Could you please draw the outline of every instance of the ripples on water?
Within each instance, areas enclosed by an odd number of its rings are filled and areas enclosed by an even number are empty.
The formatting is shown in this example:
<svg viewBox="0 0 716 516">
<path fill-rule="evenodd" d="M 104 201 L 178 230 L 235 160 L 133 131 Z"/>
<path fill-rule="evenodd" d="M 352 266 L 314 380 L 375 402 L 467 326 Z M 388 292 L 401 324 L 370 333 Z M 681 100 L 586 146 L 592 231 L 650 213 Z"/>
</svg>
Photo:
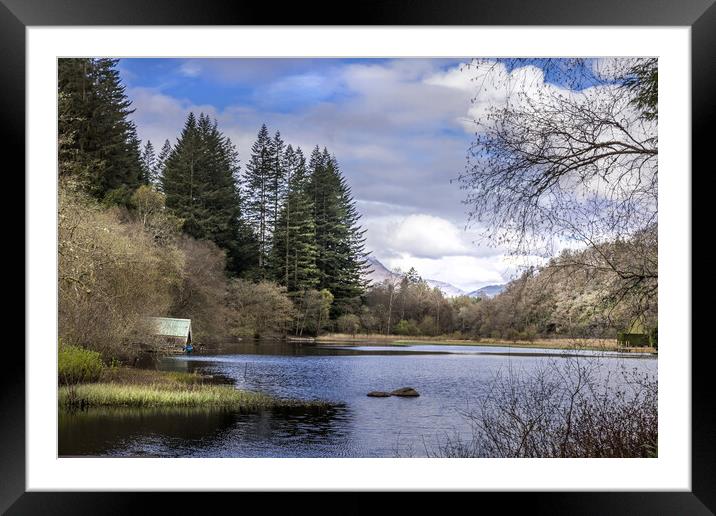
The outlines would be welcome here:
<svg viewBox="0 0 716 516">
<path fill-rule="evenodd" d="M 599 360 L 601 374 L 614 373 L 624 369 L 656 374 L 657 361 L 654 357 L 615 353 L 569 352 L 567 358 L 562 351 L 501 347 L 428 345 L 394 346 L 368 345 L 302 345 L 273 342 L 251 342 L 227 346 L 211 353 L 163 358 L 155 365 L 160 369 L 193 372 L 212 375 L 239 388 L 268 393 L 279 397 L 329 400 L 340 404 L 326 413 L 319 414 L 300 411 L 264 411 L 258 414 L 241 414 L 220 410 L 186 409 L 98 409 L 76 413 L 59 413 L 59 455 L 195 457 L 393 457 L 404 449 L 416 456 L 426 456 L 426 450 L 455 435 L 469 437 L 471 430 L 461 413 L 479 401 L 479 393 L 497 373 L 506 369 L 530 371 L 550 361 L 573 360 Z M 404 386 L 415 387 L 422 395 L 417 398 L 369 398 L 365 394 L 372 390 L 392 390 Z"/>
</svg>

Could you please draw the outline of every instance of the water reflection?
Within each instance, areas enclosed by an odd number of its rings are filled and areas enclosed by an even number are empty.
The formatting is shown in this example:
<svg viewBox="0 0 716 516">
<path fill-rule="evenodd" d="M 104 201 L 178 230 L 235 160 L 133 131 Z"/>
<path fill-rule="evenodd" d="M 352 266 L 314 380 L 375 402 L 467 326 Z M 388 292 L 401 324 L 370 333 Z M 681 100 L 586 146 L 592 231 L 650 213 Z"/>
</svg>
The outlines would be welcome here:
<svg viewBox="0 0 716 516">
<path fill-rule="evenodd" d="M 108 408 L 77 411 L 59 411 L 59 456 L 120 456 L 171 457 L 212 456 L 216 457 L 249 456 L 302 456 L 301 446 L 336 441 L 341 431 L 333 421 L 345 417 L 345 409 L 339 406 L 322 412 L 293 409 L 264 410 L 258 413 L 246 414 L 218 409 L 148 409 Z M 280 455 L 266 448 L 265 442 L 281 442 L 284 446 Z"/>
</svg>

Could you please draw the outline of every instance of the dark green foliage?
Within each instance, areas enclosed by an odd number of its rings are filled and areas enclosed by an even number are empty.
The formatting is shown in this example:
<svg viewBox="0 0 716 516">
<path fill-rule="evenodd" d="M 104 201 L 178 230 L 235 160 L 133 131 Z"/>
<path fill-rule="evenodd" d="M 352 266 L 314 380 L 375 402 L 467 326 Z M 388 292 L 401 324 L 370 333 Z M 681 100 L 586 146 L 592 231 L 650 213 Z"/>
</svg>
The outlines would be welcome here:
<svg viewBox="0 0 716 516">
<path fill-rule="evenodd" d="M 658 58 L 649 58 L 651 59 L 640 60 L 631 70 L 624 83 L 634 96 L 632 102 L 642 112 L 642 116 L 648 120 L 655 120 L 658 116 Z"/>
<path fill-rule="evenodd" d="M 359 217 L 350 190 L 341 174 L 336 159 L 325 150 L 314 149 L 308 168 L 302 151 L 284 143 L 278 131 L 272 139 L 265 124 L 259 132 L 243 177 L 243 186 L 245 194 L 244 213 L 248 222 L 257 234 L 259 270 L 258 278 L 272 278 L 287 287 L 288 292 L 294 294 L 303 293 L 310 289 L 327 290 L 336 298 L 331 308 L 332 318 L 356 310 L 365 287 L 361 274 L 365 265 L 364 232 L 358 225 Z"/>
<path fill-rule="evenodd" d="M 184 221 L 183 231 L 196 239 L 209 239 L 228 252 L 228 270 L 238 273 L 247 268 L 245 249 L 240 243 L 249 244 L 252 238 L 240 221 L 239 193 L 236 177 L 238 169 L 236 152 L 231 141 L 220 132 L 215 121 L 211 121 L 208 116 L 201 114 L 198 119 L 190 112 L 180 137 L 166 160 L 161 178 L 161 187 L 166 196 L 166 206 Z"/>
<path fill-rule="evenodd" d="M 396 335 L 415 336 L 420 334 L 420 330 L 414 320 L 401 320 L 396 325 L 393 330 Z"/>
<path fill-rule="evenodd" d="M 158 162 L 153 145 L 149 139 L 142 150 L 140 162 L 142 170 L 142 181 L 146 184 L 157 184 L 158 180 L 158 172 L 157 168 Z"/>
<path fill-rule="evenodd" d="M 313 208 L 316 232 L 317 257 L 316 261 L 319 272 L 318 287 L 329 291 L 335 296 L 331 316 L 337 316 L 343 313 L 354 311 L 359 303 L 359 297 L 366 288 L 360 274 L 366 267 L 364 243 L 364 231 L 358 225 L 359 217 L 350 190 L 341 174 L 335 157 L 331 156 L 325 148 L 322 153 L 317 146 L 312 153 L 309 165 L 311 175 L 308 185 L 309 194 L 313 197 Z"/>
<path fill-rule="evenodd" d="M 242 185 L 244 192 L 244 198 L 243 213 L 246 221 L 250 225 L 257 237 L 257 260 L 260 277 L 265 277 L 270 247 L 272 213 L 271 212 L 273 197 L 271 192 L 273 168 L 272 143 L 265 123 L 261 128 L 253 145 L 251 156 L 245 168 L 242 179 Z"/>
<path fill-rule="evenodd" d="M 58 118 L 60 177 L 73 177 L 87 191 L 97 198 L 103 198 L 111 192 L 110 198 L 123 203 L 128 197 L 127 193 L 144 181 L 140 161 L 140 145 L 134 124 L 128 117 L 133 112 L 116 68 L 117 59 L 72 59 L 58 59 L 59 114 Z"/>
<path fill-rule="evenodd" d="M 156 181 L 155 186 L 161 191 L 161 180 L 166 162 L 166 161 L 171 153 L 172 147 L 169 140 L 165 140 L 165 141 L 156 159 L 155 165 L 155 169 Z"/>
<path fill-rule="evenodd" d="M 270 228 L 272 237 L 277 229 L 280 207 L 287 192 L 287 165 L 285 159 L 286 148 L 279 131 L 276 132 L 269 146 L 271 164 L 270 171 L 269 204 L 268 209 L 270 220 Z"/>
<path fill-rule="evenodd" d="M 658 348 L 658 328 L 656 324 L 651 330 L 649 333 L 649 342 L 652 347 L 657 348 Z"/>
<path fill-rule="evenodd" d="M 305 158 L 300 148 L 294 151 L 291 145 L 286 148 L 285 157 L 288 187 L 288 191 L 279 214 L 278 222 L 274 235 L 272 253 L 272 265 L 275 279 L 287 288 L 289 292 L 301 292 L 316 287 L 319 273 L 316 264 L 317 254 L 315 224 L 313 217 L 313 199 L 308 195 L 306 188 L 308 179 Z"/>
<path fill-rule="evenodd" d="M 642 333 L 637 333 L 617 332 L 617 341 L 620 346 L 633 347 L 641 347 L 650 346 L 650 336 L 646 334 Z"/>
</svg>

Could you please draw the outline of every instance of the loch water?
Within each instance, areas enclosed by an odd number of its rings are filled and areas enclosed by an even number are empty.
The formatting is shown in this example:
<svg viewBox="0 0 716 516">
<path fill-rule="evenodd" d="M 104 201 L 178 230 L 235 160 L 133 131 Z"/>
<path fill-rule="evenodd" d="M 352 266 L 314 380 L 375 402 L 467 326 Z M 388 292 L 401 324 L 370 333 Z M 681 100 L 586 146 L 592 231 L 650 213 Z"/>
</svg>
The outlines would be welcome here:
<svg viewBox="0 0 716 516">
<path fill-rule="evenodd" d="M 566 360 L 596 363 L 599 374 L 618 383 L 624 372 L 657 373 L 657 358 L 649 355 L 516 348 L 497 346 L 464 346 L 420 344 L 389 346 L 368 342 L 303 344 L 274 341 L 250 341 L 222 346 L 216 350 L 157 359 L 143 365 L 164 370 L 197 372 L 236 387 L 287 398 L 318 399 L 334 402 L 332 409 L 319 413 L 302 410 L 266 410 L 250 414 L 218 409 L 93 409 L 73 412 L 59 411 L 59 456 L 207 457 L 374 457 L 429 456 L 447 439 L 469 439 L 473 429 L 466 415 L 480 402 L 480 395 L 497 376 L 509 371 L 528 372 Z M 375 398 L 365 396 L 371 390 L 389 391 L 401 387 L 414 387 L 421 395 L 414 398 Z"/>
</svg>

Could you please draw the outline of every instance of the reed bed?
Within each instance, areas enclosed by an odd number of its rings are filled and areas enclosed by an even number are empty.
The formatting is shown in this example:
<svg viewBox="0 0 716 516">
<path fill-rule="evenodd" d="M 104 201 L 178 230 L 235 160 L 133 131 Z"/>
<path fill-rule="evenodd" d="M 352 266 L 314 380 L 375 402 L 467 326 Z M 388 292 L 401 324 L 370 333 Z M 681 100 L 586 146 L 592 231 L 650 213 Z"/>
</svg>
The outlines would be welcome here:
<svg viewBox="0 0 716 516">
<path fill-rule="evenodd" d="M 92 383 L 64 386 L 60 387 L 58 396 L 59 406 L 63 408 L 122 407 L 142 408 L 147 407 L 180 407 L 189 408 L 194 407 L 219 408 L 246 411 L 275 408 L 291 408 L 324 409 L 331 405 L 327 402 L 311 400 L 299 400 L 275 398 L 269 395 L 236 389 L 229 385 L 216 385 L 190 382 L 188 377 L 164 373 L 155 376 L 156 382 L 135 384 L 119 382 Z"/>
</svg>

